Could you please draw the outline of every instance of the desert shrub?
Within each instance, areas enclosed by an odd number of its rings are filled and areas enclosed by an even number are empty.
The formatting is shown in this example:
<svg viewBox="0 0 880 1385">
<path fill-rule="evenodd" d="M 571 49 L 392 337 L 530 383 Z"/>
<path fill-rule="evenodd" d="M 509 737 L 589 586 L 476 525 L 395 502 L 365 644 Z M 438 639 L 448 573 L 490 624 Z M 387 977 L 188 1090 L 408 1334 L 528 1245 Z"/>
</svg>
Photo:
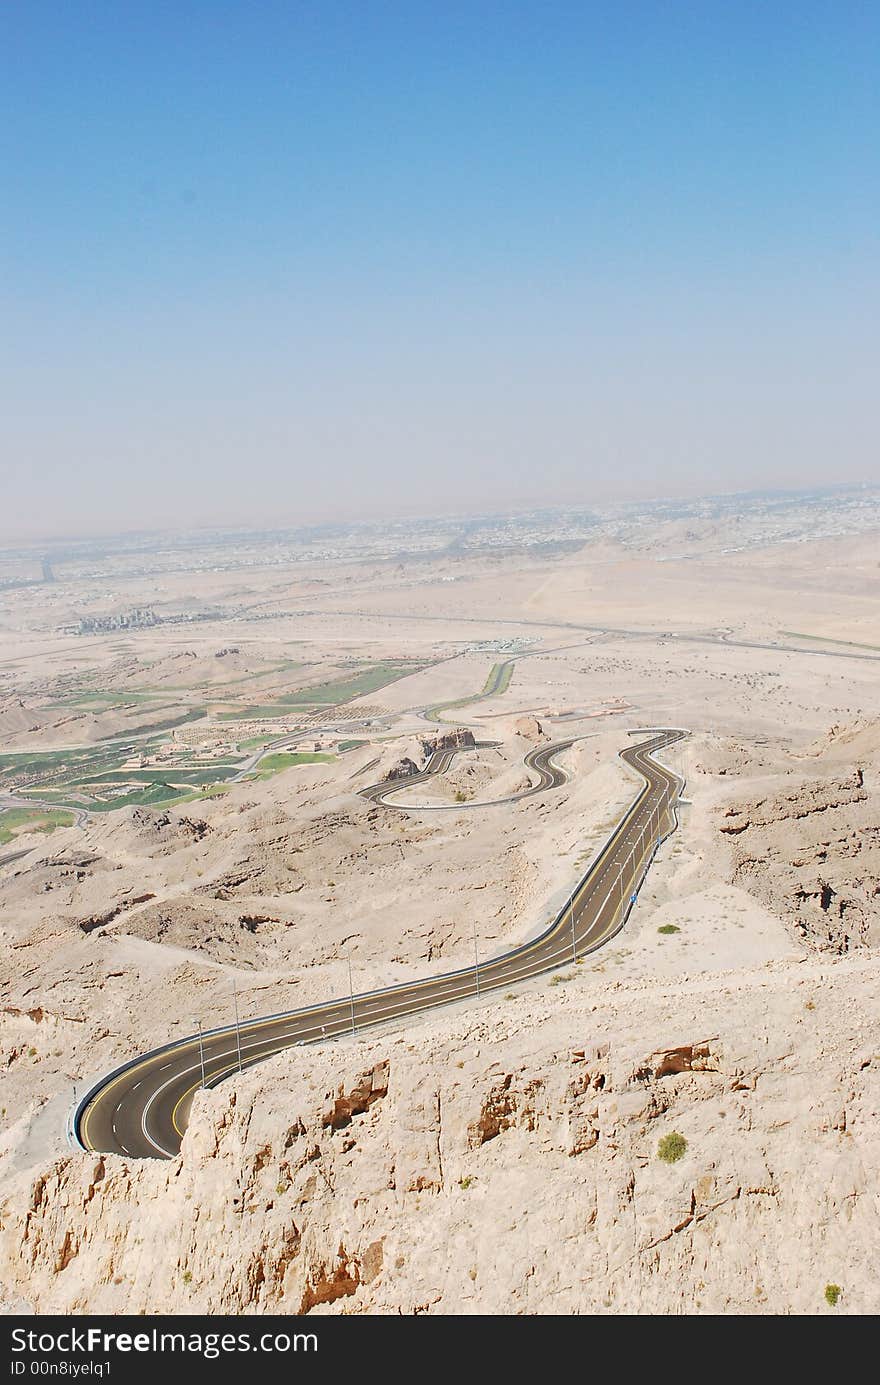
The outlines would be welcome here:
<svg viewBox="0 0 880 1385">
<path fill-rule="evenodd" d="M 671 924 L 666 924 L 658 928 L 658 933 L 664 935 L 676 934 L 681 931 L 678 926 Z"/>
<path fill-rule="evenodd" d="M 659 1140 L 657 1156 L 661 1161 L 671 1164 L 682 1158 L 688 1148 L 686 1139 L 679 1132 L 671 1132 Z"/>
<path fill-rule="evenodd" d="M 840 1285 L 828 1283 L 825 1288 L 824 1296 L 827 1303 L 832 1307 L 836 1307 L 842 1292 Z"/>
<path fill-rule="evenodd" d="M 467 1190 L 472 1184 L 474 1180 L 472 1176 L 465 1176 L 459 1180 L 459 1185 L 462 1190 Z"/>
</svg>

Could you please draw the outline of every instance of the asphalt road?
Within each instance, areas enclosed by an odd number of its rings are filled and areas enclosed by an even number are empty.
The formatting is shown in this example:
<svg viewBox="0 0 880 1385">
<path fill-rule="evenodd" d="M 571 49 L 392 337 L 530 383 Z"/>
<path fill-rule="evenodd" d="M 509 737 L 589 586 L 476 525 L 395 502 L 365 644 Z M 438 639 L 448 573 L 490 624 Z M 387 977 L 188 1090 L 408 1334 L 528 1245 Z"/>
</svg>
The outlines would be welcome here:
<svg viewBox="0 0 880 1385">
<path fill-rule="evenodd" d="M 568 740 L 542 746 L 530 751 L 524 758 L 524 764 L 538 774 L 538 780 L 528 788 L 495 800 L 431 805 L 413 805 L 394 801 L 394 797 L 404 790 L 424 783 L 449 769 L 459 748 L 439 750 L 432 753 L 423 772 L 398 780 L 384 781 L 367 787 L 360 791 L 361 796 L 384 806 L 407 812 L 456 811 L 510 804 L 560 786 L 568 780 L 564 771 L 552 763 L 554 757 L 570 747 L 575 742 Z M 499 744 L 496 742 L 477 742 L 477 748 Z"/>
<path fill-rule="evenodd" d="M 659 842 L 677 826 L 676 803 L 681 781 L 654 758 L 654 753 L 682 739 L 685 732 L 664 729 L 621 751 L 621 756 L 645 780 L 638 795 L 556 919 L 537 938 L 501 955 L 458 970 L 276 1016 L 242 1022 L 237 1039 L 234 1027 L 180 1040 L 135 1060 L 109 1075 L 81 1101 L 73 1120 L 74 1133 L 84 1147 L 136 1157 L 172 1157 L 178 1152 L 194 1094 L 204 1082 L 210 1087 L 286 1047 L 330 1038 L 436 1007 L 465 1000 L 572 963 L 603 945 L 622 928 Z"/>
</svg>

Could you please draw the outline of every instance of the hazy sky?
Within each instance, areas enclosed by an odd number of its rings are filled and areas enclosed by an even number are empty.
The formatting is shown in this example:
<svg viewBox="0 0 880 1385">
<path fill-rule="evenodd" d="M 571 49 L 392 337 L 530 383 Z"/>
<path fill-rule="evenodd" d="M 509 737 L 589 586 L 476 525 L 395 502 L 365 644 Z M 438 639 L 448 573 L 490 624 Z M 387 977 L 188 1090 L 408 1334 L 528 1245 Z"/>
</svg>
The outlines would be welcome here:
<svg viewBox="0 0 880 1385">
<path fill-rule="evenodd" d="M 252 0 L 8 0 L 0 9 L 2 424 L 0 532 L 25 534 L 198 522 L 263 522 L 560 500 L 573 501 L 878 478 L 879 5 L 848 0 L 602 0 L 465 0 Z"/>
</svg>

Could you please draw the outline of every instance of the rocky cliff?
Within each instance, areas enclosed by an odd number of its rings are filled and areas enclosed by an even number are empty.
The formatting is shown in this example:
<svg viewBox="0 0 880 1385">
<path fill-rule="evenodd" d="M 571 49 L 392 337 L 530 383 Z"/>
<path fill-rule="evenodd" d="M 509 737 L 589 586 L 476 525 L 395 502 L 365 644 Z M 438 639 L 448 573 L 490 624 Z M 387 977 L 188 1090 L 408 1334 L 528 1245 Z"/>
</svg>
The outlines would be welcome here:
<svg viewBox="0 0 880 1385">
<path fill-rule="evenodd" d="M 880 1275 L 870 1272 L 880 1238 L 873 1174 L 880 1123 L 880 1067 L 875 1032 L 880 970 L 873 958 L 805 959 L 663 983 L 608 981 L 583 969 L 552 991 L 546 986 L 471 1013 L 435 1017 L 415 1031 L 291 1052 L 200 1099 L 180 1159 L 165 1164 L 74 1154 L 10 1180 L 0 1211 L 0 1264 L 9 1300 L 25 1300 L 40 1312 L 343 1312 L 347 1313 L 864 1312 L 880 1310 Z M 828 1282 L 844 1290 L 836 1309 L 824 1301 Z"/>
<path fill-rule="evenodd" d="M 799 938 L 814 948 L 840 953 L 880 944 L 880 798 L 876 790 L 876 775 L 857 766 L 844 776 L 800 783 L 782 793 L 735 804 L 723 811 L 719 829 L 733 842 L 733 882 L 744 887 L 784 915 Z"/>
</svg>

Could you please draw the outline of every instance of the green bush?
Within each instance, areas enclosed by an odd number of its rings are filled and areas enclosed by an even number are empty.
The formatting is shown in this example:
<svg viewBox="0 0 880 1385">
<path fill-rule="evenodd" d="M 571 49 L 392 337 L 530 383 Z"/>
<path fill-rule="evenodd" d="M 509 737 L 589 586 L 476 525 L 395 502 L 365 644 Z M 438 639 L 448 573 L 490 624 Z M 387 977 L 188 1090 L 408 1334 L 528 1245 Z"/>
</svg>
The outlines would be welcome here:
<svg viewBox="0 0 880 1385">
<path fill-rule="evenodd" d="M 679 1160 L 685 1153 L 688 1147 L 686 1139 L 679 1132 L 670 1132 L 659 1141 L 657 1155 L 660 1160 L 670 1164 Z"/>
<path fill-rule="evenodd" d="M 474 1180 L 472 1176 L 466 1176 L 460 1179 L 459 1185 L 462 1190 L 467 1190 L 472 1184 Z"/>
<path fill-rule="evenodd" d="M 828 1283 L 825 1288 L 824 1296 L 827 1303 L 832 1307 L 836 1307 L 842 1292 L 840 1285 Z"/>
<path fill-rule="evenodd" d="M 658 933 L 664 935 L 676 934 L 681 931 L 678 926 L 669 924 L 658 927 Z"/>
</svg>

